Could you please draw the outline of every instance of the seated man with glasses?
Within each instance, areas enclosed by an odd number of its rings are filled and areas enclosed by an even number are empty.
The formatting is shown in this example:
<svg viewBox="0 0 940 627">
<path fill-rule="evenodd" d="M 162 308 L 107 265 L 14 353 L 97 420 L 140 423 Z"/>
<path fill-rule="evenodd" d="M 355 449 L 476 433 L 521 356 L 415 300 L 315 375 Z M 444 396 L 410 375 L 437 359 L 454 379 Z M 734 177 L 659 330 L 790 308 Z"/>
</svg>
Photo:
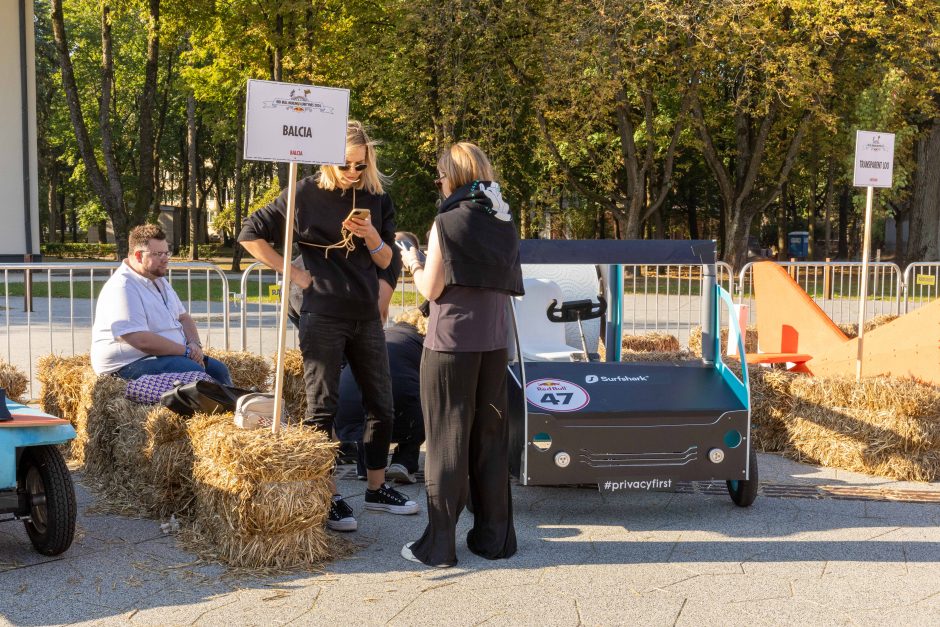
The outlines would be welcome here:
<svg viewBox="0 0 940 627">
<path fill-rule="evenodd" d="M 92 367 L 97 374 L 116 374 L 125 379 L 138 379 L 141 375 L 173 372 L 204 371 L 220 383 L 231 385 L 230 373 L 224 364 L 204 354 L 195 323 L 166 279 L 171 253 L 164 233 L 158 225 L 146 224 L 134 228 L 129 235 L 129 255 L 104 285 L 99 295 L 92 335 L 91 358 Z"/>
</svg>

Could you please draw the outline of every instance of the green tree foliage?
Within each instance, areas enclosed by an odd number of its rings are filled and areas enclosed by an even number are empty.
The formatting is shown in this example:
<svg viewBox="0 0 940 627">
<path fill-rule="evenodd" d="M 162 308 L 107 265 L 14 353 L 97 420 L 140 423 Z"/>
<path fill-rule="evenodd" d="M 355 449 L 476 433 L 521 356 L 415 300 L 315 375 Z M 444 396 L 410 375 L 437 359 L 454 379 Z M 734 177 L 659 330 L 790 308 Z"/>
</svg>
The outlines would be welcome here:
<svg viewBox="0 0 940 627">
<path fill-rule="evenodd" d="M 786 230 L 810 229 L 817 258 L 829 254 L 828 241 L 841 240 L 846 256 L 856 252 L 858 216 L 850 177 L 856 128 L 897 132 L 896 187 L 881 194 L 882 216 L 909 217 L 918 226 L 909 256 L 940 256 L 940 67 L 936 3 L 908 0 L 622 0 L 461 0 L 377 0 L 365 4 L 328 0 L 35 0 L 42 174 L 47 196 L 48 241 L 60 240 L 78 212 L 91 227 L 103 210 L 117 233 L 154 217 L 160 203 L 177 204 L 199 245 L 209 224 L 228 240 L 236 235 L 242 218 L 286 185 L 286 166 L 242 162 L 245 81 L 253 78 L 350 88 L 353 116 L 364 121 L 379 140 L 379 167 L 391 177 L 400 228 L 425 234 L 435 213 L 434 166 L 439 152 L 455 140 L 474 141 L 492 156 L 524 235 L 717 238 L 724 258 L 739 266 L 745 260 L 748 236 L 759 236 L 764 247 L 779 247 Z M 187 154 L 187 98 L 195 99 L 194 191 Z M 62 68 L 71 69 L 74 97 L 63 88 Z M 190 234 L 183 228 L 178 245 L 188 245 Z"/>
</svg>

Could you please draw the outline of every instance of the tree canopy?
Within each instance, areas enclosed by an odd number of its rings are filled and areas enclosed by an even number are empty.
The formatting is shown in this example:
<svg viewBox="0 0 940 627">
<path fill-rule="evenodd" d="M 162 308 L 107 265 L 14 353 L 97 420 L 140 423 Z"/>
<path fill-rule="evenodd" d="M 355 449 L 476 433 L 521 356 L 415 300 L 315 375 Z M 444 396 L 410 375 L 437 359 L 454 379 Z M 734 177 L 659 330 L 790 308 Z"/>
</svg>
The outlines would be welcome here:
<svg viewBox="0 0 940 627">
<path fill-rule="evenodd" d="M 740 267 L 754 243 L 784 255 L 787 230 L 810 230 L 812 255 L 853 257 L 859 252 L 859 203 L 851 186 L 855 130 L 896 132 L 895 187 L 880 195 L 878 241 L 885 240 L 885 217 L 911 222 L 910 243 L 897 257 L 940 259 L 940 20 L 934 4 L 907 0 L 472 0 L 448 3 L 425 0 L 373 0 L 364 4 L 316 0 L 35 0 L 41 173 L 47 197 L 43 238 L 50 242 L 75 239 L 109 221 L 121 248 L 132 225 L 157 219 L 161 205 L 176 205 L 186 226 L 176 235 L 183 246 L 204 243 L 211 233 L 231 242 L 245 213 L 286 183 L 286 166 L 242 161 L 245 82 L 252 78 L 350 88 L 353 117 L 363 120 L 381 143 L 379 166 L 390 175 L 400 228 L 425 234 L 435 211 L 434 171 L 437 153 L 453 141 L 474 141 L 492 157 L 525 237 L 709 238 L 718 240 L 723 258 Z"/>
</svg>

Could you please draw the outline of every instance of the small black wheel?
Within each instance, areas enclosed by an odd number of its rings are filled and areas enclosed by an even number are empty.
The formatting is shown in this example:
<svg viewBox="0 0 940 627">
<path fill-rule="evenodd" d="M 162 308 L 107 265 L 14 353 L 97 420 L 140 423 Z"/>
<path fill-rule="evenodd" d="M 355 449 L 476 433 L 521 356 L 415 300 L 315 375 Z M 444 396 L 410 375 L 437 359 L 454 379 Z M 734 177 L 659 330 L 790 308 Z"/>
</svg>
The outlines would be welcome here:
<svg viewBox="0 0 940 627">
<path fill-rule="evenodd" d="M 67 550 L 73 541 L 77 514 L 76 498 L 69 471 L 59 451 L 53 446 L 36 446 L 25 449 L 20 462 L 20 488 L 27 494 L 29 520 L 23 522 L 34 548 L 41 554 L 51 556 L 60 554 Z"/>
<path fill-rule="evenodd" d="M 749 507 L 755 500 L 758 492 L 759 480 L 756 452 L 752 446 L 749 452 L 749 457 L 750 477 L 746 480 L 727 480 L 727 486 L 731 499 L 737 505 L 741 507 Z"/>
</svg>

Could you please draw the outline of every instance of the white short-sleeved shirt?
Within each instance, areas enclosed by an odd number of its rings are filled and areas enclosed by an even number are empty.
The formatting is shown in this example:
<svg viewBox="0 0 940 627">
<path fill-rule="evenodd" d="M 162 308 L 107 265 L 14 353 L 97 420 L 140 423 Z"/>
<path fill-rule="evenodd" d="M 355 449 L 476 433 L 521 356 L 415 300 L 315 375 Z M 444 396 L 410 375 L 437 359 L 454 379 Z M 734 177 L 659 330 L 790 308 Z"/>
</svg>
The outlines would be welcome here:
<svg viewBox="0 0 940 627">
<path fill-rule="evenodd" d="M 186 311 L 177 295 L 165 278 L 152 280 L 138 274 L 124 261 L 102 288 L 98 299 L 92 332 L 91 363 L 96 374 L 111 373 L 148 355 L 122 340 L 121 336 L 134 332 L 149 331 L 181 344 L 185 344 L 185 335 L 179 318 Z"/>
</svg>

